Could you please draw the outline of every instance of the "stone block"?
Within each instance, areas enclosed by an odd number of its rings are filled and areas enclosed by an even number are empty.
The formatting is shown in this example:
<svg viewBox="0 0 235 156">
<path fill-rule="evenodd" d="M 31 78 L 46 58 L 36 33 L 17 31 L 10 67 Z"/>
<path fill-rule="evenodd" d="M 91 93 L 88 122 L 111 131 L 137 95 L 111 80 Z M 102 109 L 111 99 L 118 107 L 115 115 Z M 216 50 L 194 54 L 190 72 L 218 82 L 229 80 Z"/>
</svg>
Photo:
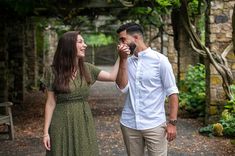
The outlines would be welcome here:
<svg viewBox="0 0 235 156">
<path fill-rule="evenodd" d="M 166 47 L 163 47 L 163 53 L 166 57 L 168 53 L 168 52 Z"/>
<path fill-rule="evenodd" d="M 232 32 L 227 32 L 226 35 L 226 37 L 228 40 L 232 40 Z"/>
<path fill-rule="evenodd" d="M 210 65 L 210 74 L 213 75 L 218 75 L 218 73 L 214 66 L 211 64 Z"/>
<path fill-rule="evenodd" d="M 221 25 L 221 28 L 222 32 L 231 32 L 232 34 L 232 27 L 231 23 L 228 23 Z"/>
<path fill-rule="evenodd" d="M 215 16 L 209 16 L 209 23 L 212 23 L 210 24 L 214 23 L 215 18 L 213 17 Z"/>
<path fill-rule="evenodd" d="M 219 33 L 217 34 L 216 35 L 216 41 L 219 42 L 224 42 L 228 39 L 226 39 L 226 34 L 224 33 Z"/>
<path fill-rule="evenodd" d="M 210 24 L 209 29 L 210 27 L 210 31 L 212 34 L 216 34 L 221 32 L 222 26 L 218 24 Z"/>
<path fill-rule="evenodd" d="M 226 95 L 222 87 L 221 89 L 218 89 L 217 91 L 217 96 L 218 94 L 217 98 L 220 99 L 217 101 L 222 101 L 226 99 Z"/>
<path fill-rule="evenodd" d="M 224 3 L 219 1 L 211 1 L 211 9 L 216 10 L 225 8 L 224 7 Z"/>
<path fill-rule="evenodd" d="M 227 56 L 225 57 L 230 59 L 232 60 L 235 60 L 235 56 L 233 52 L 229 52 Z"/>
<path fill-rule="evenodd" d="M 209 39 L 211 43 L 215 42 L 217 40 L 216 35 L 217 34 L 210 34 Z"/>
<path fill-rule="evenodd" d="M 231 21 L 233 13 L 233 9 L 232 8 L 229 12 L 229 18 Z"/>
<path fill-rule="evenodd" d="M 218 112 L 217 106 L 210 106 L 209 109 L 209 115 L 216 115 Z"/>
<path fill-rule="evenodd" d="M 224 23 L 228 22 L 229 19 L 227 15 L 223 14 L 215 16 L 215 23 L 219 24 L 220 23 Z"/>
<path fill-rule="evenodd" d="M 219 48 L 217 47 L 220 45 L 216 44 L 211 44 L 210 47 L 210 51 L 214 52 L 218 52 Z"/>
<path fill-rule="evenodd" d="M 217 95 L 216 92 L 216 88 L 212 88 L 211 86 L 210 93 L 210 98 L 212 99 L 216 99 Z"/>
<path fill-rule="evenodd" d="M 233 0 L 225 0 L 228 1 L 228 7 L 229 5 L 231 9 L 234 7 L 235 3 L 235 1 Z"/>
<path fill-rule="evenodd" d="M 180 80 L 184 80 L 185 78 L 186 73 L 184 72 L 180 72 Z"/>
<path fill-rule="evenodd" d="M 235 70 L 235 63 L 233 63 L 231 68 L 233 69 L 231 70 Z"/>
<path fill-rule="evenodd" d="M 218 75 L 211 75 L 210 81 L 211 83 L 211 85 L 216 85 L 214 86 L 218 85 L 221 85 L 222 83 L 221 77 Z"/>
<path fill-rule="evenodd" d="M 223 11 L 219 9 L 214 9 L 214 7 L 211 11 L 211 15 L 220 15 L 224 12 Z"/>
<path fill-rule="evenodd" d="M 177 62 L 177 57 L 174 55 L 168 53 L 168 55 L 167 56 L 170 62 Z"/>
</svg>

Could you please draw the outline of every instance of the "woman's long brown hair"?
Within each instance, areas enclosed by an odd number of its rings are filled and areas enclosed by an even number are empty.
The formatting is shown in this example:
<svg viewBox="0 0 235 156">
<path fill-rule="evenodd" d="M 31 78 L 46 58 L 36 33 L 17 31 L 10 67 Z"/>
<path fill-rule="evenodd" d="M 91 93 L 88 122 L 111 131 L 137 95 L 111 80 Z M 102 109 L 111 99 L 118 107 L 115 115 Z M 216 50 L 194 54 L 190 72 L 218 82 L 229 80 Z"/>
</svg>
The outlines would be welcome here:
<svg viewBox="0 0 235 156">
<path fill-rule="evenodd" d="M 82 58 L 78 58 L 77 55 L 77 47 L 76 49 L 77 36 L 81 34 L 77 31 L 70 31 L 72 32 L 67 32 L 63 34 L 61 38 L 59 40 L 52 64 L 52 68 L 55 76 L 54 83 L 54 90 L 59 93 L 66 93 L 70 92 L 69 82 L 70 82 L 75 71 L 77 71 L 77 75 L 79 73 L 81 81 L 82 84 L 82 82 L 83 76 L 88 84 L 90 84 L 91 80 L 91 78 L 87 71 L 87 70 L 84 65 L 84 59 Z"/>
</svg>

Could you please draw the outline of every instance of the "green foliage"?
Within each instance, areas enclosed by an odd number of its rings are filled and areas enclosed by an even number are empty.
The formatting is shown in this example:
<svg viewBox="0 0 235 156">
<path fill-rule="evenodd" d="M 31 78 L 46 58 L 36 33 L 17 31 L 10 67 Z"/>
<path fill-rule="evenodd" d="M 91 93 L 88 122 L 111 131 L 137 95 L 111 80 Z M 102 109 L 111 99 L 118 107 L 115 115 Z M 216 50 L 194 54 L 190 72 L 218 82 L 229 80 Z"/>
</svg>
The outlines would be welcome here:
<svg viewBox="0 0 235 156">
<path fill-rule="evenodd" d="M 211 123 L 210 125 L 203 127 L 199 129 L 199 133 L 204 134 L 202 135 L 212 136 L 213 132 L 213 126 Z"/>
<path fill-rule="evenodd" d="M 180 105 L 180 109 L 188 111 L 191 115 L 196 117 L 199 116 L 204 116 L 205 106 L 205 67 L 203 64 L 199 64 L 195 66 L 192 66 L 190 65 L 187 71 L 185 79 L 180 81 L 180 88 L 181 90 L 179 95 Z"/>
<path fill-rule="evenodd" d="M 202 134 L 212 136 L 210 135 L 219 136 L 223 136 L 221 135 L 229 137 L 235 137 L 235 117 L 230 115 L 229 114 L 229 118 L 223 119 L 220 120 L 219 123 L 213 124 L 211 124 L 205 127 L 200 128 L 199 132 Z M 221 129 L 222 131 L 220 135 L 217 135 L 216 131 L 215 133 L 215 126 L 213 125 L 221 125 L 222 127 Z"/>
<path fill-rule="evenodd" d="M 231 85 L 230 88 L 230 89 L 232 93 L 232 99 L 228 100 L 225 106 L 225 107 L 228 111 L 228 112 L 233 114 L 234 116 L 235 114 L 235 85 Z"/>
<path fill-rule="evenodd" d="M 207 5 L 205 3 L 203 0 L 189 0 L 188 7 L 189 14 L 191 17 L 195 17 L 196 15 L 200 15 L 204 13 Z"/>
<path fill-rule="evenodd" d="M 35 6 L 35 2 L 30 0 L 16 1 L 18 0 L 2 0 L 1 2 L 1 6 L 8 9 L 13 11 L 17 13 L 17 15 L 24 15 L 30 13 L 28 12 L 33 12 L 34 6 Z"/>
<path fill-rule="evenodd" d="M 231 120 L 233 117 L 229 111 L 227 110 L 229 109 L 225 109 L 222 113 L 221 115 L 221 119 L 225 121 Z"/>
<path fill-rule="evenodd" d="M 224 130 L 223 131 L 223 135 L 226 136 L 231 137 L 235 137 L 235 118 L 233 115 L 233 117 L 226 120 L 220 120 L 220 122 L 222 125 Z"/>
<path fill-rule="evenodd" d="M 222 112 L 220 122 L 219 120 L 219 124 L 221 124 L 223 128 L 223 132 L 221 133 L 225 136 L 230 137 L 235 137 L 235 99 L 234 101 L 235 95 L 235 85 L 231 85 L 230 88 L 232 92 L 233 96 L 233 98 L 226 103 L 224 107 L 225 107 L 225 110 Z M 211 129 L 212 124 L 202 128 L 198 131 L 201 132 L 203 134 L 207 134 L 207 135 L 211 133 L 212 131 L 213 133 L 213 128 Z M 209 131 L 210 133 L 208 133 Z M 213 135 L 215 135 L 214 133 Z"/>
<path fill-rule="evenodd" d="M 223 125 L 224 129 L 223 134 L 230 137 L 235 137 L 235 85 L 231 85 L 230 88 L 230 89 L 232 93 L 232 99 L 227 101 L 227 102 L 224 107 L 226 109 L 222 112 L 221 117 L 220 123 Z"/>
<path fill-rule="evenodd" d="M 156 0 L 157 3 L 162 7 L 176 6 L 179 7 L 180 5 L 180 0 Z"/>
<path fill-rule="evenodd" d="M 99 47 L 99 46 L 103 46 L 108 45 L 113 43 L 114 41 L 112 37 L 113 36 L 109 36 L 102 33 L 99 33 L 95 34 L 86 34 L 82 35 L 84 36 L 84 39 L 87 45 Z"/>
<path fill-rule="evenodd" d="M 163 16 L 171 14 L 170 13 L 172 8 L 178 8 L 180 5 L 180 0 L 154 0 L 148 1 L 136 0 L 134 1 L 135 7 L 124 9 L 117 15 L 118 19 L 122 20 L 120 21 L 125 21 L 130 19 L 135 22 L 139 22 L 141 25 L 146 26 L 152 25 L 153 26 L 157 28 L 162 27 L 165 23 L 165 21 L 163 21 Z"/>
</svg>

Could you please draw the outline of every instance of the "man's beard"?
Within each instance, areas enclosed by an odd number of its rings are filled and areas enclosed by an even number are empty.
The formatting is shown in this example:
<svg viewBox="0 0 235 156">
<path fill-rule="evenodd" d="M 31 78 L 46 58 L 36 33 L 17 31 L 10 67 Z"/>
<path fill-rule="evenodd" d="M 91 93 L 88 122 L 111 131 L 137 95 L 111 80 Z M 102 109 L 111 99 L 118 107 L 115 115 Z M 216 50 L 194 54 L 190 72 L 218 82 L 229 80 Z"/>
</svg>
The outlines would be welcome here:
<svg viewBox="0 0 235 156">
<path fill-rule="evenodd" d="M 136 44 L 132 42 L 133 43 L 128 44 L 130 51 L 131 56 L 134 52 L 136 47 Z"/>
</svg>

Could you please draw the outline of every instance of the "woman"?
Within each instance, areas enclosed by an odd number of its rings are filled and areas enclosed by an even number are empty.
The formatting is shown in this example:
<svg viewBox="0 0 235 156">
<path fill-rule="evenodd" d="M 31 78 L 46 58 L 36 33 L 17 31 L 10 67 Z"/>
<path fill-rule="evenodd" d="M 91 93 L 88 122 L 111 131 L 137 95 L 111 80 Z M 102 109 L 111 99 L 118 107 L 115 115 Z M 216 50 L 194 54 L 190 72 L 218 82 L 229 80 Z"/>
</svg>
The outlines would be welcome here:
<svg viewBox="0 0 235 156">
<path fill-rule="evenodd" d="M 84 62 L 85 52 L 87 46 L 84 42 L 83 37 L 76 31 L 64 33 L 59 40 L 56 52 L 54 56 L 53 63 L 50 69 L 46 74 L 44 82 L 47 88 L 47 97 L 45 109 L 45 114 L 44 133 L 43 140 L 47 156 L 92 156 L 99 155 L 95 129 L 92 116 L 91 111 L 87 102 L 88 92 L 89 87 L 97 80 L 104 81 L 115 81 L 117 75 L 119 62 L 118 59 L 113 68 L 113 71 L 109 73 L 104 71 L 101 71 L 91 64 Z"/>
</svg>

